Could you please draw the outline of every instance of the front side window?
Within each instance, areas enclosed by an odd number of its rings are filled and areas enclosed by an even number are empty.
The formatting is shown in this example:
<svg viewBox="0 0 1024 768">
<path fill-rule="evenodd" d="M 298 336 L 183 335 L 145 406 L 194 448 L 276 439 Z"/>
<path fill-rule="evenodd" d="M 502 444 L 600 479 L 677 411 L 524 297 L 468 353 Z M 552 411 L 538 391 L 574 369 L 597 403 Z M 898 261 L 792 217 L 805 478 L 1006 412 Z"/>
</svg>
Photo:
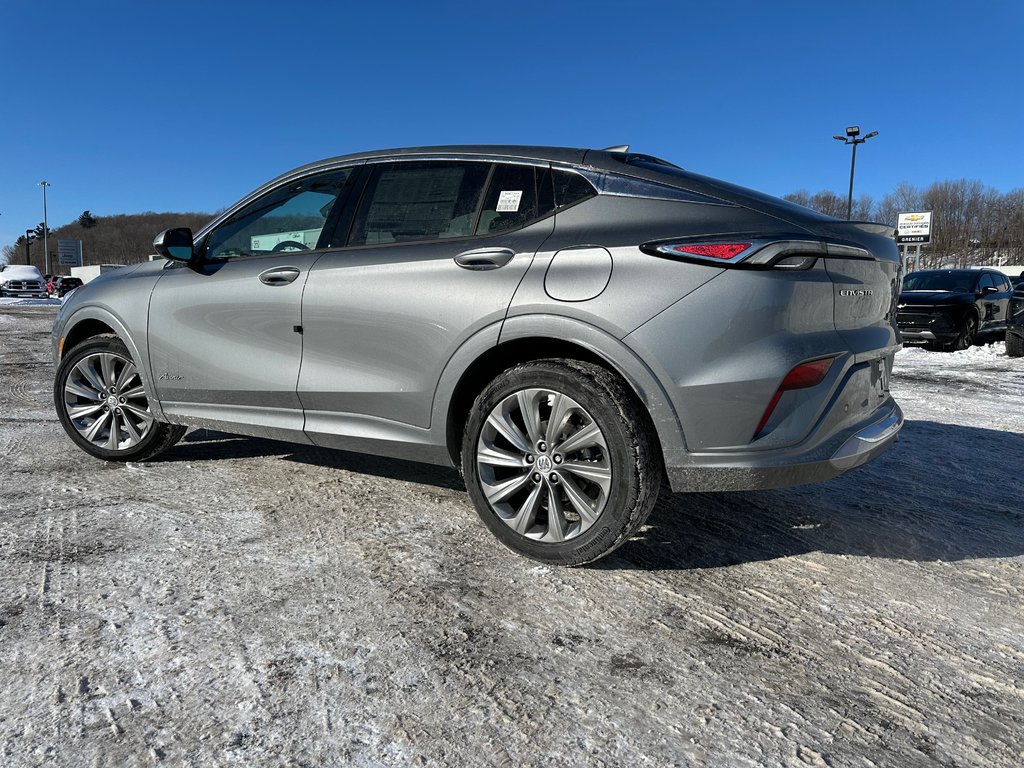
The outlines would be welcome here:
<svg viewBox="0 0 1024 768">
<path fill-rule="evenodd" d="M 234 258 L 280 252 L 316 249 L 322 236 L 327 237 L 330 233 L 324 232 L 335 206 L 341 200 L 354 170 L 347 168 L 304 178 L 280 187 L 247 205 L 216 228 L 207 239 L 206 259 Z"/>
<path fill-rule="evenodd" d="M 354 222 L 349 244 L 353 246 L 422 241 L 468 236 L 472 234 L 480 198 L 490 170 L 488 162 L 399 162 L 377 166 L 369 181 Z"/>
</svg>

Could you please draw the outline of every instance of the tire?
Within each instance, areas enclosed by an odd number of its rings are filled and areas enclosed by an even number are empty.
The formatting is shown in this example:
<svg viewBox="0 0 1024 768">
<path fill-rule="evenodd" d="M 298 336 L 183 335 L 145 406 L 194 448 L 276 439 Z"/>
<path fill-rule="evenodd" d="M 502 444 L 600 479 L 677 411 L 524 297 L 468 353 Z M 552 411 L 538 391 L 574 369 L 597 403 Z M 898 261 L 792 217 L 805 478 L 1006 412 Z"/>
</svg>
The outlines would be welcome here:
<svg viewBox="0 0 1024 768">
<path fill-rule="evenodd" d="M 967 349 L 973 345 L 977 336 L 978 324 L 976 317 L 972 314 L 967 314 L 963 319 L 959 328 L 956 339 L 952 343 L 952 350 L 958 351 Z"/>
<path fill-rule="evenodd" d="M 1011 331 L 1006 333 L 1006 354 L 1010 357 L 1020 357 L 1024 356 L 1024 336 L 1020 335 Z"/>
<path fill-rule="evenodd" d="M 546 563 L 570 566 L 594 561 L 622 545 L 646 520 L 657 501 L 663 475 L 660 457 L 648 416 L 627 385 L 616 375 L 596 365 L 579 361 L 547 359 L 518 365 L 496 377 L 475 400 L 462 440 L 462 468 L 469 494 L 482 521 L 503 544 L 520 555 Z"/>
<path fill-rule="evenodd" d="M 125 344 L 114 336 L 105 335 L 96 337 L 75 347 L 64 355 L 58 367 L 54 384 L 54 401 L 61 424 L 74 442 L 87 453 L 105 460 L 120 461 L 142 461 L 153 458 L 177 443 L 186 431 L 187 427 L 159 422 L 152 415 L 142 380 Z"/>
</svg>

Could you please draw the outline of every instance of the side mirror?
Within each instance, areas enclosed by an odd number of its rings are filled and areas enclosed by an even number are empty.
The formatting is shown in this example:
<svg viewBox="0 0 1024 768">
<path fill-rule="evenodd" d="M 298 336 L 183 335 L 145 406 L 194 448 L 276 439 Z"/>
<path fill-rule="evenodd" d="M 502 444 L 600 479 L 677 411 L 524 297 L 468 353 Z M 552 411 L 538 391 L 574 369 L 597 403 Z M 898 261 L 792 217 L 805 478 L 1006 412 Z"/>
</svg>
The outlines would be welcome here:
<svg viewBox="0 0 1024 768">
<path fill-rule="evenodd" d="M 165 258 L 170 260 L 187 262 L 192 260 L 195 254 L 192 230 L 188 228 L 173 228 L 165 230 L 156 236 L 153 245 L 158 254 Z"/>
<path fill-rule="evenodd" d="M 993 286 L 986 286 L 981 289 L 981 294 L 987 294 L 998 293 L 999 289 Z"/>
</svg>

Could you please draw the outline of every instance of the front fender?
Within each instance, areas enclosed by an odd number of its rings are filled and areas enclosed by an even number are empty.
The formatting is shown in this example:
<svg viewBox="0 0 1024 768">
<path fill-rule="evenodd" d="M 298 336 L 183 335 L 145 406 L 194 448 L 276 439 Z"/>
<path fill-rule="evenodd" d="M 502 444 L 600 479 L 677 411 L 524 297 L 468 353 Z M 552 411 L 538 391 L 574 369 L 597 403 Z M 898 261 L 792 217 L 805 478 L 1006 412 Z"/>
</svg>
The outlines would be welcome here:
<svg viewBox="0 0 1024 768">
<path fill-rule="evenodd" d="M 98 322 L 110 328 L 127 347 L 135 362 L 147 392 L 150 408 L 156 418 L 161 421 L 165 420 L 161 405 L 156 397 L 155 380 L 151 367 L 147 348 L 144 343 L 140 345 L 129 331 L 127 322 L 107 308 L 95 305 L 84 305 L 75 309 L 65 318 L 60 318 L 54 328 L 53 340 L 55 365 L 59 363 L 58 356 L 60 341 L 74 335 L 75 328 L 87 322 Z"/>
</svg>

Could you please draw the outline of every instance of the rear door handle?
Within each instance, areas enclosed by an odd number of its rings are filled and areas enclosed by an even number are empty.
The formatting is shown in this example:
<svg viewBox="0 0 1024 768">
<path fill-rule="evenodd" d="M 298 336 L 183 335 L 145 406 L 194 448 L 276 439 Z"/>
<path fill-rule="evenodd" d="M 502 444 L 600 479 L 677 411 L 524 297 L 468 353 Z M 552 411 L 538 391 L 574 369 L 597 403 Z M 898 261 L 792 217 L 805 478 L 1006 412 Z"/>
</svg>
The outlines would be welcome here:
<svg viewBox="0 0 1024 768">
<path fill-rule="evenodd" d="M 281 267 L 267 270 L 259 274 L 259 279 L 262 283 L 272 286 L 285 285 L 294 281 L 300 275 L 300 269 L 293 267 Z"/>
<path fill-rule="evenodd" d="M 496 269 L 505 265 L 515 256 L 515 252 L 506 248 L 480 248 L 458 254 L 454 259 L 455 263 L 466 269 L 479 271 Z"/>
</svg>

